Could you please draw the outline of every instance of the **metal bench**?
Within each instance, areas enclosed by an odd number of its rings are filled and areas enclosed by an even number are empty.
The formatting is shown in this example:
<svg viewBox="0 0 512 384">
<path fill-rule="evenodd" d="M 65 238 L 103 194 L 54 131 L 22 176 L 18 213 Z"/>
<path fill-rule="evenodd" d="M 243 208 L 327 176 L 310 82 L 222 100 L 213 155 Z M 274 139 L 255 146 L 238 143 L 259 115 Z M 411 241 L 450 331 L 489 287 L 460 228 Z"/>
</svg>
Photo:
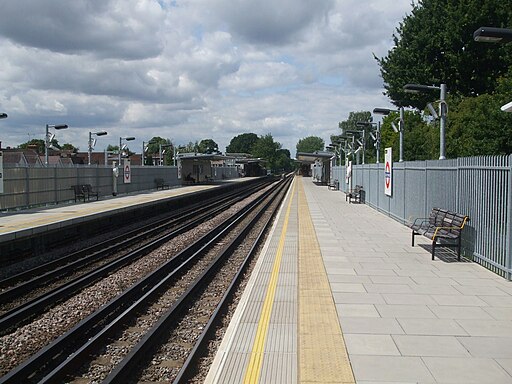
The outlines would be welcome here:
<svg viewBox="0 0 512 384">
<path fill-rule="evenodd" d="M 412 230 L 412 246 L 414 246 L 414 238 L 418 235 L 422 235 L 432 240 L 432 260 L 434 260 L 436 247 L 448 247 L 457 248 L 457 257 L 460 262 L 461 238 L 461 232 L 465 225 L 469 220 L 469 216 L 438 208 L 433 208 L 428 218 L 418 218 L 409 226 Z"/>
<path fill-rule="evenodd" d="M 73 185 L 69 188 L 72 189 L 74 192 L 74 201 L 77 202 L 77 199 L 83 199 L 85 203 L 86 195 L 84 191 L 82 185 Z"/>
<path fill-rule="evenodd" d="M 84 184 L 82 187 L 84 192 L 86 196 L 88 201 L 89 201 L 91 197 L 96 197 L 96 200 L 99 200 L 99 193 L 98 191 L 94 191 L 91 184 Z"/>
<path fill-rule="evenodd" d="M 329 182 L 328 189 L 331 190 L 338 190 L 339 188 L 339 181 L 337 179 L 333 180 L 330 184 Z"/>
<path fill-rule="evenodd" d="M 156 185 L 157 190 L 162 189 L 169 189 L 169 185 L 166 183 L 165 182 L 163 178 L 155 178 L 154 181 Z"/>
<path fill-rule="evenodd" d="M 83 199 L 84 203 L 86 200 L 89 201 L 91 197 L 96 197 L 96 200 L 100 199 L 99 198 L 99 192 L 93 190 L 92 185 L 90 184 L 82 184 L 78 185 L 73 185 L 69 188 L 72 189 L 74 193 L 74 199 L 76 203 L 78 199 Z"/>
<path fill-rule="evenodd" d="M 357 185 L 356 185 L 354 189 L 351 189 L 346 192 L 346 199 L 350 204 L 354 199 L 354 202 L 361 203 L 363 199 L 362 200 L 363 193 L 364 195 L 364 190 L 363 186 Z"/>
</svg>

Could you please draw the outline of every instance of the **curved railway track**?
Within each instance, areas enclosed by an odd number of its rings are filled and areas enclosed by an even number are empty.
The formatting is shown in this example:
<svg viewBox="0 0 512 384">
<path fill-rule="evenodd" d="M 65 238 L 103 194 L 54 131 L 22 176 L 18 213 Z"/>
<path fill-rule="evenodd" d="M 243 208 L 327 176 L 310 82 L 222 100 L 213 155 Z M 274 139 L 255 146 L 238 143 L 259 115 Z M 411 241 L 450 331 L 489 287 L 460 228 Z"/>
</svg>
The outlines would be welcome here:
<svg viewBox="0 0 512 384">
<path fill-rule="evenodd" d="M 194 374 L 193 367 L 197 366 L 198 356 L 204 355 L 206 342 L 219 322 L 218 315 L 223 313 L 264 232 L 274 213 L 268 209 L 276 210 L 289 184 L 289 180 L 285 180 L 239 210 L 236 214 L 217 224 L 203 235 L 194 236 L 196 240 L 128 289 L 124 290 L 114 298 L 2 377 L 0 383 L 74 381 L 77 372 L 92 380 L 98 380 L 87 375 L 99 370 L 90 368 L 102 361 L 102 373 L 92 373 L 98 375 L 107 382 L 126 382 L 128 377 L 132 377 L 134 368 L 140 377 L 144 377 L 144 362 L 164 339 L 174 340 L 173 334 L 191 322 L 182 320 L 191 315 L 201 332 L 194 331 L 193 342 L 187 341 L 187 348 L 173 348 L 187 350 L 186 356 L 173 361 L 176 366 L 172 371 L 172 380 L 180 382 Z M 125 350 L 130 343 L 130 351 L 124 353 L 122 357 L 108 357 L 108 348 L 116 349 L 116 342 Z M 231 201 L 218 206 L 216 213 L 224 211 L 235 202 Z M 153 251 L 157 246 L 153 240 L 146 245 Z M 176 237 L 166 234 L 160 244 Z M 258 230 L 253 227 L 263 220 L 264 224 Z M 194 307 L 202 313 L 194 316 Z M 202 319 L 201 325 L 197 325 L 197 319 Z"/>
</svg>

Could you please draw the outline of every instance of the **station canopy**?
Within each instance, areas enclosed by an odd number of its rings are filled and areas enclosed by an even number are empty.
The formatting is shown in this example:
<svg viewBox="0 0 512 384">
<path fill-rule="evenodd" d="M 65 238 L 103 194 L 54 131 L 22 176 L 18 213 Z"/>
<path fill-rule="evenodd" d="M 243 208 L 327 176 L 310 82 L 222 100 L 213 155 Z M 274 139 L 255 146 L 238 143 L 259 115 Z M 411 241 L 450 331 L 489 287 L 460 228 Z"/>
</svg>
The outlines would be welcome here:
<svg viewBox="0 0 512 384">
<path fill-rule="evenodd" d="M 327 151 L 316 151 L 312 153 L 299 152 L 296 154 L 296 158 L 298 162 L 308 164 L 313 164 L 317 161 L 321 161 L 323 162 L 328 160 L 334 156 L 335 154 L 331 152 Z"/>
</svg>

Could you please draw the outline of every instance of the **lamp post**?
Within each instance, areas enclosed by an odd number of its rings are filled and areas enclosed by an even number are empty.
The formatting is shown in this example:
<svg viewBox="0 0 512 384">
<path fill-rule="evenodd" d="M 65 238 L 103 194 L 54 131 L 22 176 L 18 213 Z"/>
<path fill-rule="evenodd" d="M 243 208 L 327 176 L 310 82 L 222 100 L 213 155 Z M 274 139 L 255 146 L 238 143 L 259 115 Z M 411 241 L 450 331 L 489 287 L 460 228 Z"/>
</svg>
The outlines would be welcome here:
<svg viewBox="0 0 512 384">
<path fill-rule="evenodd" d="M 145 164 L 145 154 L 148 149 L 150 144 L 154 144 L 156 143 L 155 141 L 151 141 L 145 142 L 143 140 L 142 145 L 142 166 L 146 165 Z"/>
<path fill-rule="evenodd" d="M 0 113 L 0 119 L 4 119 L 8 117 L 9 116 L 5 113 Z"/>
<path fill-rule="evenodd" d="M 403 156 L 404 130 L 405 126 L 404 119 L 404 109 L 405 108 L 401 107 L 397 110 L 393 110 L 384 108 L 374 108 L 373 113 L 377 114 L 388 115 L 392 112 L 398 112 L 399 114 L 399 125 L 398 129 L 399 137 L 399 162 L 403 162 Z M 394 125 L 393 128 L 395 128 Z"/>
<path fill-rule="evenodd" d="M 357 122 L 356 125 L 364 128 L 361 130 L 346 130 L 346 133 L 352 135 L 352 148 L 353 154 L 357 154 L 356 161 L 358 165 L 359 163 L 359 152 L 363 151 L 362 152 L 362 164 L 365 164 L 365 152 L 366 148 L 365 141 L 365 131 L 364 127 L 366 127 L 368 123 L 369 122 Z M 362 141 L 358 139 L 355 139 L 355 134 L 363 135 L 362 136 Z M 354 149 L 356 140 L 359 145 L 358 149 Z"/>
<path fill-rule="evenodd" d="M 442 160 L 446 159 L 445 152 L 445 134 L 447 114 L 447 104 L 445 100 L 446 98 L 447 88 L 446 84 L 440 84 L 440 86 L 433 86 L 413 84 L 406 84 L 403 88 L 406 92 L 413 93 L 428 92 L 432 90 L 440 90 L 440 98 L 439 102 L 440 116 L 440 154 L 439 159 Z"/>
<path fill-rule="evenodd" d="M 51 146 L 51 142 L 55 136 L 53 133 L 50 138 L 49 128 L 53 128 L 57 130 L 63 129 L 67 129 L 68 125 L 67 124 L 63 124 L 55 125 L 46 124 L 45 141 L 45 166 L 48 166 L 49 158 L 49 147 Z"/>
<path fill-rule="evenodd" d="M 92 140 L 92 135 L 101 136 L 107 135 L 107 132 L 105 131 L 100 131 L 96 132 L 89 132 L 88 149 L 88 165 L 91 165 L 91 162 L 92 150 L 95 145 L 96 141 L 96 139 Z"/>
<path fill-rule="evenodd" d="M 162 151 L 162 148 L 169 147 L 173 146 L 171 145 L 173 144 L 159 144 L 159 156 L 160 166 L 163 166 L 164 164 L 163 159 L 162 157 L 166 150 Z"/>
<path fill-rule="evenodd" d="M 121 160 L 122 146 L 122 142 L 123 140 L 127 141 L 131 141 L 135 140 L 135 137 L 120 137 L 119 144 L 119 149 L 118 158 L 119 166 L 121 166 Z"/>
</svg>

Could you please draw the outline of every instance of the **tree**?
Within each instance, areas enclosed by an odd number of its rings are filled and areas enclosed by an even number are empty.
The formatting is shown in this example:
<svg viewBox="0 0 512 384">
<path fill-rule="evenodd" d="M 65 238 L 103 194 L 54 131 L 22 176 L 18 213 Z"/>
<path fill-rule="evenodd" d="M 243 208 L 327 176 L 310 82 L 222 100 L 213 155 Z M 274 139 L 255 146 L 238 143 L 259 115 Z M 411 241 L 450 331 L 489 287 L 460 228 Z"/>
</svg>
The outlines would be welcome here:
<svg viewBox="0 0 512 384">
<path fill-rule="evenodd" d="M 483 155 L 502 155 L 512 153 L 512 114 L 501 111 L 500 107 L 512 100 L 512 67 L 509 76 L 500 79 L 497 83 L 496 92 L 492 94 L 484 94 L 474 98 L 464 98 L 457 103 L 453 102 L 450 111 L 450 128 L 447 132 L 447 156 L 452 157 L 457 157 Z"/>
<path fill-rule="evenodd" d="M 42 154 L 45 153 L 45 141 L 42 139 L 32 139 L 27 142 L 19 145 L 18 144 L 18 148 L 22 149 L 26 149 L 30 147 L 35 147 L 38 154 Z M 59 145 L 56 142 L 55 145 Z M 54 141 L 56 141 L 55 138 Z"/>
<path fill-rule="evenodd" d="M 294 162 L 292 161 L 290 151 L 287 149 L 279 149 L 276 154 L 275 167 L 276 171 L 288 172 L 294 169 Z"/>
<path fill-rule="evenodd" d="M 252 154 L 252 149 L 258 140 L 258 136 L 253 133 L 245 133 L 234 137 L 231 139 L 230 143 L 226 148 L 226 152 L 231 153 L 245 153 Z"/>
<path fill-rule="evenodd" d="M 65 143 L 67 144 L 63 144 L 61 147 L 62 150 L 71 151 L 74 153 L 77 153 L 79 150 L 79 148 L 78 148 L 73 145 L 69 143 Z"/>
<path fill-rule="evenodd" d="M 325 146 L 324 140 L 319 137 L 314 136 L 310 136 L 299 140 L 296 146 L 296 152 L 312 153 L 316 151 L 323 151 Z"/>
<path fill-rule="evenodd" d="M 482 26 L 506 27 L 512 25 L 512 7 L 506 2 L 499 0 L 489 0 L 484 2 L 473 0 L 419 0 L 413 7 L 411 14 L 405 17 L 393 36 L 395 45 L 388 53 L 386 57 L 376 59 L 379 65 L 386 92 L 395 105 L 410 106 L 423 109 L 426 103 L 433 100 L 433 95 L 424 94 L 416 96 L 403 92 L 403 86 L 408 83 L 431 85 L 447 84 L 448 91 L 454 95 L 463 96 L 475 96 L 485 93 L 491 93 L 495 87 L 495 79 L 505 74 L 512 60 L 512 45 L 493 46 L 490 50 L 488 45 L 473 41 L 473 31 Z"/>
<path fill-rule="evenodd" d="M 347 138 L 347 133 L 351 133 L 348 131 L 356 131 L 361 132 L 362 128 L 357 125 L 358 122 L 362 122 L 366 123 L 368 122 L 372 122 L 372 116 L 371 112 L 367 111 L 360 111 L 358 112 L 350 112 L 348 119 L 339 123 L 339 127 L 341 131 L 340 135 L 336 136 L 337 135 L 331 136 L 331 142 L 339 141 Z M 356 138 L 362 139 L 362 135 L 356 134 Z M 350 160 L 354 160 L 354 155 L 349 156 Z M 365 135 L 366 139 L 368 140 L 368 136 L 370 135 Z M 365 148 L 369 148 L 368 144 Z"/>
<path fill-rule="evenodd" d="M 218 152 L 218 144 L 212 139 L 204 139 L 199 142 L 198 147 L 198 152 L 201 153 L 207 154 L 216 153 Z"/>
<path fill-rule="evenodd" d="M 145 149 L 145 153 L 147 153 L 147 156 L 145 156 L 145 165 L 152 165 L 156 162 L 155 158 L 160 159 L 160 151 L 162 151 L 163 165 L 171 165 L 173 162 L 173 155 L 174 151 L 172 142 L 168 139 L 163 138 L 157 136 L 150 139 Z"/>
<path fill-rule="evenodd" d="M 267 162 L 267 168 L 272 170 L 276 170 L 277 158 L 278 150 L 282 149 L 281 148 L 281 143 L 275 142 L 271 134 L 268 134 L 264 136 L 260 136 L 258 140 L 254 145 L 252 151 L 252 155 L 266 160 Z"/>
</svg>

